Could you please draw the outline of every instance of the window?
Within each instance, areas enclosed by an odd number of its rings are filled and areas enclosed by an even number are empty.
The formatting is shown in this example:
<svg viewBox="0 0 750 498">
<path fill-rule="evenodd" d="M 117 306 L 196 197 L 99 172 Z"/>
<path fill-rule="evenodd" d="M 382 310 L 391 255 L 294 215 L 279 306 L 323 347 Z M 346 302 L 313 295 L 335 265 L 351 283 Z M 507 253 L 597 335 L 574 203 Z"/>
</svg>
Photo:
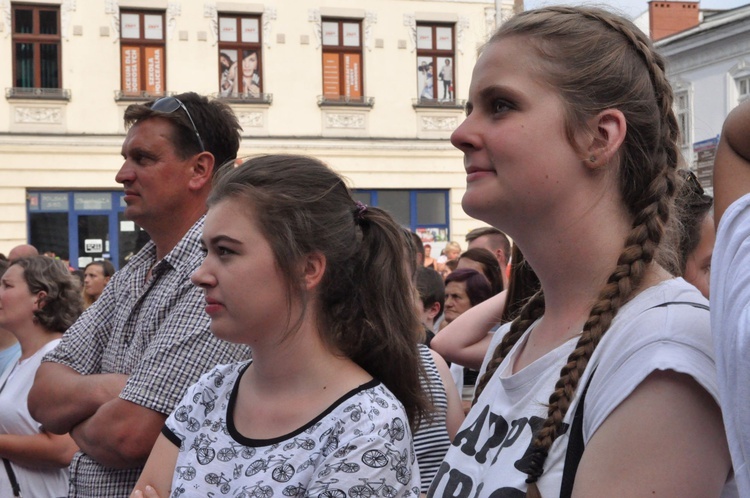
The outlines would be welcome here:
<svg viewBox="0 0 750 498">
<path fill-rule="evenodd" d="M 14 5 L 12 10 L 13 42 L 13 55 L 14 87 L 18 88 L 51 89 L 61 89 L 61 56 L 60 17 L 59 6 L 42 6 Z"/>
<path fill-rule="evenodd" d="M 123 96 L 137 97 L 158 96 L 163 95 L 165 91 L 165 58 L 164 13 L 152 12 L 121 11 L 120 21 L 121 49 L 121 87 Z"/>
<path fill-rule="evenodd" d="M 322 23 L 323 67 L 323 101 L 363 102 L 362 75 L 362 47 L 361 22 L 352 20 L 344 20 L 324 19 Z"/>
<path fill-rule="evenodd" d="M 737 85 L 738 99 L 738 103 L 744 102 L 750 98 L 750 75 L 745 75 L 747 76 L 740 77 L 735 80 Z"/>
<path fill-rule="evenodd" d="M 260 17 L 256 16 L 244 16 L 219 14 L 219 95 L 223 97 L 260 98 L 263 91 L 262 86 L 262 79 Z"/>
<path fill-rule="evenodd" d="M 680 146 L 684 148 L 690 146 L 692 142 L 690 119 L 690 110 L 689 93 L 686 91 L 680 91 L 675 93 L 675 98 L 674 102 L 675 112 L 680 132 Z"/>
<path fill-rule="evenodd" d="M 417 70 L 418 94 L 420 102 L 439 101 L 455 101 L 454 38 L 452 25 L 423 24 L 417 24 Z"/>
<path fill-rule="evenodd" d="M 359 189 L 352 192 L 353 197 L 364 204 L 376 206 L 384 209 L 390 213 L 396 221 L 412 230 L 422 228 L 437 229 L 446 231 L 448 227 L 448 191 L 442 190 L 371 190 Z"/>
</svg>

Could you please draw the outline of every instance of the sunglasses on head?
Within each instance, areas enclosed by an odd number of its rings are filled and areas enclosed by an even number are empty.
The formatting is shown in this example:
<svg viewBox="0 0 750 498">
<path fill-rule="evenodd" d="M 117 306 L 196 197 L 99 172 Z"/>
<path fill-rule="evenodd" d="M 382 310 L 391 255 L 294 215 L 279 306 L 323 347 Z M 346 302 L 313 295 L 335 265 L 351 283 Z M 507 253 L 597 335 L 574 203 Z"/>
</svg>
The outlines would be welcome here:
<svg viewBox="0 0 750 498">
<path fill-rule="evenodd" d="M 694 193 L 698 195 L 704 195 L 704 190 L 697 177 L 693 171 L 685 169 L 678 170 L 678 172 L 683 179 Z"/>
<path fill-rule="evenodd" d="M 164 97 L 154 101 L 150 108 L 152 110 L 168 114 L 182 108 L 190 121 L 196 136 L 202 152 L 206 152 L 205 148 L 197 128 L 186 106 L 176 97 L 168 96 L 169 97 Z"/>
</svg>

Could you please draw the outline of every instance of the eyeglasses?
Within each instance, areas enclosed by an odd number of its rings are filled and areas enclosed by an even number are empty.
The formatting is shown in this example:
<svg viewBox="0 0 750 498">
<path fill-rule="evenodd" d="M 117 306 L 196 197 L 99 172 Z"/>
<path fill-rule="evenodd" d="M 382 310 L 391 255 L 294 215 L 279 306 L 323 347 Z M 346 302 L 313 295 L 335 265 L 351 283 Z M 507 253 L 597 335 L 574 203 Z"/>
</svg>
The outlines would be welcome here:
<svg viewBox="0 0 750 498">
<path fill-rule="evenodd" d="M 167 96 L 154 101 L 150 108 L 152 110 L 168 114 L 173 112 L 180 108 L 184 110 L 191 123 L 194 132 L 196 136 L 202 152 L 206 152 L 205 148 L 197 128 L 187 108 L 177 97 Z"/>
</svg>

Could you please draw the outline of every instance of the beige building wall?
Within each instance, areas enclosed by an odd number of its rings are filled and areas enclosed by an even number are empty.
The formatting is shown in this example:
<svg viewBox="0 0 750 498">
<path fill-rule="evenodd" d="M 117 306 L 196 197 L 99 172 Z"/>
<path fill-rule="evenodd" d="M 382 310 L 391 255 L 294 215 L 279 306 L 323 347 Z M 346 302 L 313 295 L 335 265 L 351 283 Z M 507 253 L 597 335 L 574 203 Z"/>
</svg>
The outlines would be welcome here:
<svg viewBox="0 0 750 498">
<path fill-rule="evenodd" d="M 120 85 L 119 13 L 121 8 L 145 8 L 166 11 L 166 91 L 173 94 L 188 91 L 215 95 L 218 90 L 218 13 L 261 13 L 264 92 L 274 95 L 271 104 L 231 103 L 244 128 L 240 156 L 279 152 L 307 154 L 321 158 L 348 178 L 353 189 L 441 189 L 450 191 L 450 237 L 463 243 L 463 234 L 482 223 L 468 218 L 459 206 L 465 185 L 461 153 L 449 144 L 450 132 L 462 121 L 463 111 L 459 106 L 417 107 L 416 21 L 449 22 L 455 26 L 455 97 L 465 100 L 478 49 L 495 27 L 496 9 L 495 0 L 317 0 L 293 0 L 220 2 L 191 0 L 24 0 L 23 4 L 58 5 L 61 13 L 62 87 L 69 92 L 69 99 L 19 98 L 10 95 L 13 86 L 11 2 L 0 0 L 0 85 L 7 95 L 0 99 L 0 252 L 7 253 L 12 246 L 27 241 L 26 191 L 50 189 L 75 190 L 119 189 L 113 178 L 121 162 L 120 148 L 125 132 L 122 122 L 123 109 L 133 102 L 116 98 Z M 322 89 L 321 17 L 361 18 L 363 41 L 363 84 L 365 96 L 375 98 L 372 107 L 318 105 Z"/>
</svg>

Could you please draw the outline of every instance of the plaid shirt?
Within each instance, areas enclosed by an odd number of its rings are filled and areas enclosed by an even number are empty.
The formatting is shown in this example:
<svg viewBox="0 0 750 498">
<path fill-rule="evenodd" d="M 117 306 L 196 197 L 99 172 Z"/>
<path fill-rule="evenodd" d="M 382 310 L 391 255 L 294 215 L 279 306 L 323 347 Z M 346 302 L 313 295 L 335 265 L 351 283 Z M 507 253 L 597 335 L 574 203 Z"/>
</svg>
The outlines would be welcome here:
<svg viewBox="0 0 750 498">
<path fill-rule="evenodd" d="M 238 361 L 249 357 L 249 349 L 219 340 L 209 332 L 210 319 L 203 309 L 203 292 L 191 283 L 190 276 L 200 265 L 203 258 L 199 243 L 204 221 L 202 217 L 166 257 L 156 263 L 156 247 L 151 241 L 120 271 L 115 274 L 101 296 L 66 333 L 58 347 L 43 359 L 63 364 L 82 374 L 119 373 L 131 376 L 119 397 L 168 416 L 189 386 L 196 382 L 201 375 L 216 364 Z M 143 468 L 119 470 L 102 467 L 85 453 L 78 452 L 71 463 L 70 497 L 128 497 Z M 153 265 L 152 278 L 146 281 L 149 270 Z"/>
</svg>

